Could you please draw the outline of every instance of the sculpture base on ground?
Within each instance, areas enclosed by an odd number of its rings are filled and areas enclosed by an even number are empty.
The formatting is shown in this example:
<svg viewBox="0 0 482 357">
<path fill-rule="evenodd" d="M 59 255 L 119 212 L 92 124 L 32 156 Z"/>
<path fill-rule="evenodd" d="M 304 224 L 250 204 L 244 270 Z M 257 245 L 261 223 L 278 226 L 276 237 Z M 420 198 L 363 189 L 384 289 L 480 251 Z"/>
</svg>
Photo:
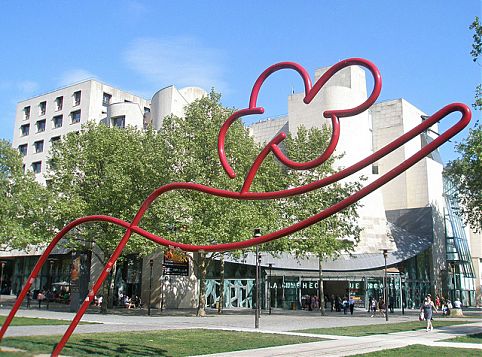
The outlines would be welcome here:
<svg viewBox="0 0 482 357">
<path fill-rule="evenodd" d="M 462 309 L 452 308 L 450 311 L 450 317 L 464 317 Z"/>
</svg>

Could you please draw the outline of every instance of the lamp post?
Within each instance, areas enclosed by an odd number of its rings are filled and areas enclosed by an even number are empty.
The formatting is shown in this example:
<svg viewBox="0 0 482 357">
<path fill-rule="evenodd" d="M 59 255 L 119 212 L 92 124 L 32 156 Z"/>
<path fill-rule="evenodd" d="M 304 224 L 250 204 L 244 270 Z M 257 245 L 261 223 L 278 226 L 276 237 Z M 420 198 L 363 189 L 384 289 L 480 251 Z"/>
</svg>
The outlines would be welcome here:
<svg viewBox="0 0 482 357">
<path fill-rule="evenodd" d="M 269 315 L 271 315 L 271 285 L 272 267 L 272 263 L 269 263 L 269 270 L 268 287 L 268 307 Z"/>
<path fill-rule="evenodd" d="M 255 320 L 255 328 L 259 328 L 260 309 L 259 302 L 260 298 L 259 293 L 259 266 L 260 260 L 259 251 L 259 247 L 257 244 L 256 246 L 255 252 L 256 256 L 255 258 L 256 262 L 255 282 L 256 290 L 256 299 Z M 255 228 L 254 231 L 254 237 L 259 237 L 261 236 L 261 232 L 260 228 Z"/>
<path fill-rule="evenodd" d="M 55 260 L 51 259 L 49 261 L 50 270 L 49 271 L 50 282 L 49 287 L 51 291 L 53 287 L 53 269 L 54 261 Z"/>
<path fill-rule="evenodd" d="M 0 280 L 0 301 L 1 303 L 1 299 L 3 284 L 3 274 L 4 268 L 6 264 L 6 262 L 5 261 L 1 261 L 1 265 Z"/>
<path fill-rule="evenodd" d="M 155 260 L 151 259 L 149 261 L 150 268 L 149 285 L 149 289 L 148 306 L 148 316 L 152 315 L 151 314 L 151 303 L 152 285 L 152 273 L 154 261 Z"/>
<path fill-rule="evenodd" d="M 384 278 L 383 282 L 384 288 L 384 295 L 385 313 L 386 321 L 388 321 L 388 308 L 387 297 L 388 299 L 387 292 L 387 257 L 388 249 L 383 249 L 384 263 Z"/>
</svg>

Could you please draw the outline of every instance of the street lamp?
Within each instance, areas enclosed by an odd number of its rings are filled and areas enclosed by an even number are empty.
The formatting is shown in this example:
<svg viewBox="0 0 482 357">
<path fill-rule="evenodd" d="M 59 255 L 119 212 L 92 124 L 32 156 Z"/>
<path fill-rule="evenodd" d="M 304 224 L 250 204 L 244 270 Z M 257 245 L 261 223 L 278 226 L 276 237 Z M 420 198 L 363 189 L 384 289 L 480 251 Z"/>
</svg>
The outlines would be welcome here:
<svg viewBox="0 0 482 357">
<path fill-rule="evenodd" d="M 151 259 L 149 260 L 150 270 L 149 285 L 149 289 L 148 306 L 148 316 L 152 315 L 151 314 L 151 302 L 152 284 L 152 273 L 154 261 L 155 260 Z"/>
<path fill-rule="evenodd" d="M 3 284 L 3 274 L 4 268 L 6 264 L 6 262 L 5 261 L 1 261 L 1 265 L 0 280 L 0 301 L 1 303 L 1 299 Z"/>
<path fill-rule="evenodd" d="M 260 308 L 260 303 L 259 305 L 260 300 L 259 289 L 259 268 L 260 262 L 259 247 L 257 244 L 256 247 L 255 251 L 256 257 L 255 256 L 256 263 L 256 273 L 255 277 L 256 295 L 256 300 L 255 321 L 255 328 L 259 328 Z M 260 237 L 261 235 L 261 229 L 259 228 L 255 228 L 254 231 L 254 237 Z"/>
<path fill-rule="evenodd" d="M 268 287 L 268 307 L 269 315 L 271 315 L 271 286 L 272 268 L 272 263 L 269 263 L 269 270 Z"/>
<path fill-rule="evenodd" d="M 383 254 L 384 258 L 384 278 L 383 282 L 384 288 L 384 295 L 385 313 L 386 321 L 388 321 L 388 308 L 387 297 L 388 299 L 387 292 L 387 261 L 388 249 L 382 249 Z"/>
</svg>

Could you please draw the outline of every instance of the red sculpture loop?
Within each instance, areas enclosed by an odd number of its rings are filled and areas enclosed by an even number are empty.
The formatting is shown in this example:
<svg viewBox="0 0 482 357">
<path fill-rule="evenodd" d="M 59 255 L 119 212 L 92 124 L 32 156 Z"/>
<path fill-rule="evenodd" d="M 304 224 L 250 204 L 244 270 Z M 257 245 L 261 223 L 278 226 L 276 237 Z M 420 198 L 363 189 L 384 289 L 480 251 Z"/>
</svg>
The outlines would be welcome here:
<svg viewBox="0 0 482 357">
<path fill-rule="evenodd" d="M 303 163 L 294 162 L 285 156 L 277 145 L 285 138 L 285 134 L 278 135 L 263 148 L 250 169 L 240 192 L 226 190 L 193 183 L 173 183 L 162 186 L 151 193 L 143 203 L 131 223 L 113 217 L 100 215 L 88 216 L 77 219 L 66 226 L 56 235 L 39 259 L 0 330 L 0 339 L 2 338 L 49 255 L 62 237 L 75 227 L 87 222 L 100 221 L 109 222 L 125 228 L 125 233 L 63 336 L 52 352 L 52 356 L 58 356 L 100 288 L 133 232 L 161 245 L 178 248 L 185 251 L 223 251 L 241 249 L 271 241 L 286 236 L 318 222 L 340 211 L 369 194 L 412 166 L 461 131 L 470 122 L 471 114 L 469 107 L 461 103 L 454 103 L 444 107 L 417 126 L 377 151 L 360 161 L 326 178 L 298 187 L 272 192 L 250 192 L 249 189 L 260 166 L 267 155 L 271 152 L 285 165 L 294 169 L 309 169 L 317 166 L 326 161 L 334 151 L 338 141 L 340 129 L 339 118 L 357 115 L 370 107 L 377 99 L 381 90 L 381 76 L 375 65 L 365 59 L 351 58 L 333 65 L 312 87 L 310 77 L 302 66 L 291 62 L 281 62 L 266 69 L 255 82 L 251 94 L 248 108 L 237 111 L 230 116 L 221 128 L 218 140 L 218 150 L 222 166 L 231 178 L 236 177 L 227 160 L 224 147 L 226 133 L 232 123 L 240 117 L 264 112 L 263 107 L 257 107 L 257 97 L 263 82 L 273 73 L 282 69 L 293 69 L 299 73 L 305 85 L 305 103 L 309 104 L 328 80 L 336 73 L 347 66 L 359 65 L 368 69 L 374 77 L 374 87 L 368 99 L 354 108 L 339 110 L 328 110 L 323 113 L 324 118 L 331 118 L 333 129 L 330 143 L 327 148 L 317 159 Z M 155 199 L 162 194 L 175 189 L 193 190 L 216 196 L 241 200 L 263 200 L 288 197 L 308 192 L 333 183 L 352 174 L 384 157 L 453 112 L 460 112 L 462 116 L 460 120 L 446 131 L 409 158 L 357 192 L 311 217 L 283 229 L 239 242 L 209 245 L 192 245 L 171 241 L 155 235 L 139 227 L 140 220 Z"/>
</svg>

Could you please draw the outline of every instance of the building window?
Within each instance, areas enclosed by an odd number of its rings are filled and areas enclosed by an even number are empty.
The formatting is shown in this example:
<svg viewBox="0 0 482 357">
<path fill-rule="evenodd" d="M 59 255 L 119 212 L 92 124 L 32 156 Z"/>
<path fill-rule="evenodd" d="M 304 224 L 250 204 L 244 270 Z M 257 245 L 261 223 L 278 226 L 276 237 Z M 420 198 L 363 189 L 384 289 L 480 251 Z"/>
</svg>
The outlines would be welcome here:
<svg viewBox="0 0 482 357">
<path fill-rule="evenodd" d="M 150 113 L 151 112 L 150 108 L 146 107 L 144 107 L 144 113 Z"/>
<path fill-rule="evenodd" d="M 28 145 L 26 144 L 21 144 L 23 145 L 19 145 L 18 148 L 19 152 L 22 156 L 26 156 L 27 155 Z"/>
<path fill-rule="evenodd" d="M 103 106 L 107 106 L 110 105 L 112 97 L 112 95 L 104 92 L 103 95 L 103 103 L 102 101 Z"/>
<path fill-rule="evenodd" d="M 43 140 L 39 140 L 39 141 L 34 142 L 34 145 L 35 153 L 39 153 L 43 152 L 44 141 Z"/>
<path fill-rule="evenodd" d="M 81 99 L 81 91 L 76 91 L 75 93 L 74 91 L 73 98 L 73 106 L 77 106 L 80 105 Z"/>
<path fill-rule="evenodd" d="M 30 106 L 26 106 L 26 108 L 25 106 L 23 110 L 24 116 L 24 120 L 28 120 L 30 117 Z"/>
<path fill-rule="evenodd" d="M 60 141 L 61 140 L 61 136 L 54 136 L 56 137 L 52 137 L 50 140 L 52 144 L 53 144 Z"/>
<path fill-rule="evenodd" d="M 81 112 L 80 110 L 76 110 L 78 111 L 71 112 L 71 122 L 72 124 L 79 123 L 81 118 Z"/>
<path fill-rule="evenodd" d="M 372 165 L 372 174 L 378 175 L 379 174 L 379 170 L 378 165 Z"/>
<path fill-rule="evenodd" d="M 32 165 L 32 171 L 37 174 L 41 172 L 41 161 L 36 161 L 38 162 L 33 162 Z"/>
<path fill-rule="evenodd" d="M 46 101 L 44 101 L 39 104 L 39 115 L 41 115 L 41 116 L 46 114 Z"/>
<path fill-rule="evenodd" d="M 58 111 L 62 110 L 63 106 L 63 96 L 60 96 L 55 99 L 55 110 Z"/>
<path fill-rule="evenodd" d="M 36 122 L 37 132 L 44 132 L 45 130 L 46 124 L 46 120 L 44 119 L 40 120 L 39 120 Z"/>
<path fill-rule="evenodd" d="M 62 115 L 57 115 L 59 116 L 54 116 L 53 119 L 54 128 L 58 128 L 62 127 L 63 117 Z"/>
<path fill-rule="evenodd" d="M 125 128 L 125 116 L 118 116 L 120 117 L 116 117 L 112 118 L 112 126 L 120 128 Z"/>
<path fill-rule="evenodd" d="M 29 135 L 30 124 L 25 124 L 23 125 L 22 125 L 20 129 L 21 129 L 21 134 L 22 136 L 26 136 Z"/>
</svg>

